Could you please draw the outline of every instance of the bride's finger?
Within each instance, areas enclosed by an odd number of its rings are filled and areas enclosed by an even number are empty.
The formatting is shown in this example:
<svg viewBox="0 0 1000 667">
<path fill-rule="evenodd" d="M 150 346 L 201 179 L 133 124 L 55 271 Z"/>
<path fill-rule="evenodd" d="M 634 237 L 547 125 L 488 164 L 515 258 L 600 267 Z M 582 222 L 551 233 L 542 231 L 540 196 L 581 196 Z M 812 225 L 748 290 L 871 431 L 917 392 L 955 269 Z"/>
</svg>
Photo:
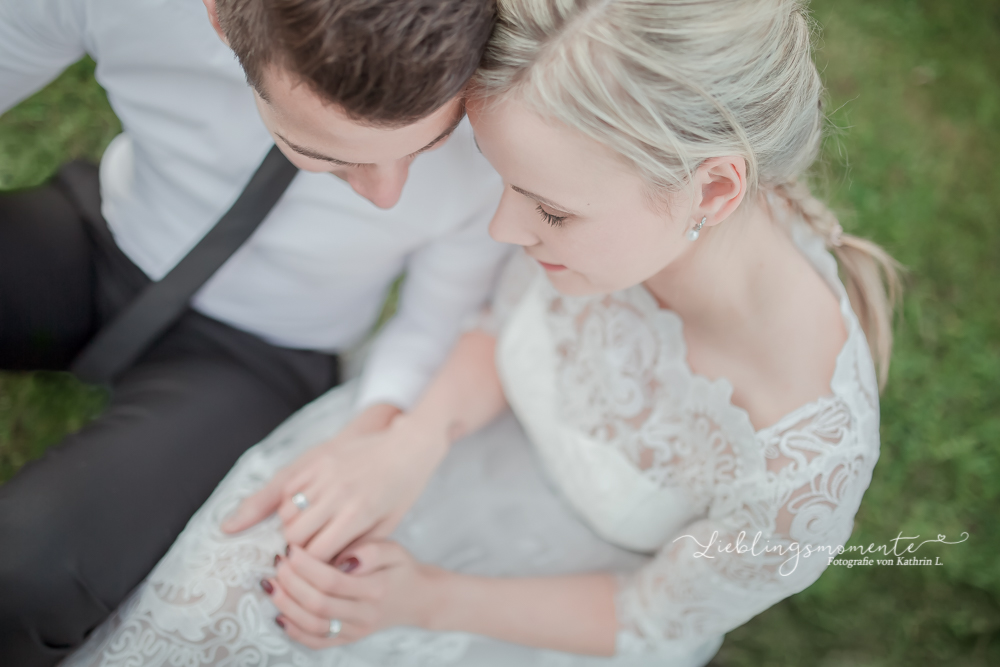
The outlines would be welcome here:
<svg viewBox="0 0 1000 667">
<path fill-rule="evenodd" d="M 329 562 L 347 546 L 366 531 L 368 527 L 355 512 L 348 510 L 339 513 L 329 522 L 319 530 L 317 534 L 308 542 L 307 549 L 311 555 L 321 561 Z"/>
<path fill-rule="evenodd" d="M 291 548 L 287 558 L 288 568 L 313 588 L 327 596 L 353 600 L 367 599 L 371 597 L 368 582 L 361 578 L 347 573 L 343 566 L 337 567 L 314 557 L 303 548 Z"/>
<path fill-rule="evenodd" d="M 336 592 L 330 593 L 325 589 L 316 586 L 302 576 L 290 562 L 282 562 L 277 569 L 275 579 L 295 602 L 306 611 L 320 618 L 337 618 L 343 621 L 361 622 L 363 610 L 361 605 L 365 603 L 364 599 L 349 597 L 346 593 L 352 589 L 363 588 L 355 581 L 348 581 L 348 586 L 343 585 L 343 579 L 335 585 L 326 587 Z"/>
<path fill-rule="evenodd" d="M 352 558 L 359 562 L 352 570 L 352 574 L 362 580 L 367 575 L 377 571 L 400 563 L 405 559 L 406 553 L 401 545 L 393 541 L 378 539 L 364 541 L 345 550 L 336 560 L 337 566 L 342 567 Z"/>
<path fill-rule="evenodd" d="M 306 608 L 285 589 L 284 585 L 279 579 L 270 580 L 272 587 L 271 597 L 281 616 L 290 620 L 307 634 L 320 638 L 325 638 L 329 630 L 331 618 L 336 618 L 341 621 L 343 634 L 343 626 L 350 625 L 357 615 L 349 608 L 358 604 L 353 602 L 334 600 L 337 604 L 329 605 L 329 611 L 316 612 Z"/>
<path fill-rule="evenodd" d="M 276 620 L 290 638 L 295 641 L 311 649 L 317 650 L 346 644 L 361 638 L 361 634 L 345 625 L 337 638 L 316 637 L 305 632 L 289 619 L 279 616 Z"/>
</svg>

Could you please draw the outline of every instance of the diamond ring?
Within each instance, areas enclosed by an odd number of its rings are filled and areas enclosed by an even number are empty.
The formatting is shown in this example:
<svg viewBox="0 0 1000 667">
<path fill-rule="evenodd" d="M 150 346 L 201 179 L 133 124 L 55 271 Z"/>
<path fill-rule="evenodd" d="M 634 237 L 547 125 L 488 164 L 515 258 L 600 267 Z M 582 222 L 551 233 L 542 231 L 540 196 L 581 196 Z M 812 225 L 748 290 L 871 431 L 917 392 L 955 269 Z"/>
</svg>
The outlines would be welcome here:
<svg viewBox="0 0 1000 667">
<path fill-rule="evenodd" d="M 327 638 L 333 638 L 337 637 L 340 633 L 342 629 L 342 625 L 341 621 L 336 619 L 332 619 L 329 625 L 329 629 L 327 634 Z"/>
<path fill-rule="evenodd" d="M 305 511 L 309 506 L 308 501 L 303 493 L 297 493 L 291 498 L 291 502 L 301 511 Z"/>
</svg>

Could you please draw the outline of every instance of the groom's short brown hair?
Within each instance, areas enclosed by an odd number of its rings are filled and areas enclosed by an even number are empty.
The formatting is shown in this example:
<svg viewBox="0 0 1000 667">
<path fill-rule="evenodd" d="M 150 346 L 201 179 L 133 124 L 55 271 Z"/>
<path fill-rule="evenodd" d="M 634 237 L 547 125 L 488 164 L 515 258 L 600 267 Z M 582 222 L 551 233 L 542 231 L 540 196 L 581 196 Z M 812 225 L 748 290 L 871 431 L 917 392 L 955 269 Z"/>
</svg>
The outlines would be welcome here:
<svg viewBox="0 0 1000 667">
<path fill-rule="evenodd" d="M 377 125 L 402 126 L 424 118 L 460 93 L 480 62 L 495 16 L 495 0 L 216 0 L 220 24 L 247 75 L 248 81 L 265 97 L 261 75 L 269 65 L 278 65 L 301 79 L 320 96 L 342 107 L 350 117 Z"/>
</svg>

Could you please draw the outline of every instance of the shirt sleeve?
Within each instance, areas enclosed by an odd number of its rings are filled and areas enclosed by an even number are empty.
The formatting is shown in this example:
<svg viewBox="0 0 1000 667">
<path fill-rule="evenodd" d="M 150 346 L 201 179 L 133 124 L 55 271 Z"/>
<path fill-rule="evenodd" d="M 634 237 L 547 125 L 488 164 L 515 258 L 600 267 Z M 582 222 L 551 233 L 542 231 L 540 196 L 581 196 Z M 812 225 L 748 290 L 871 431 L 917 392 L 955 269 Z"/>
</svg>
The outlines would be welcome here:
<svg viewBox="0 0 1000 667">
<path fill-rule="evenodd" d="M 790 427 L 772 431 L 764 444 L 767 461 L 766 483 L 747 481 L 742 489 L 731 486 L 713 502 L 707 517 L 686 527 L 649 562 L 633 573 L 618 576 L 616 606 L 621 628 L 618 637 L 618 653 L 658 653 L 711 640 L 743 624 L 772 605 L 814 583 L 848 540 L 862 496 L 870 482 L 878 450 L 859 438 L 848 407 L 835 397 L 820 401 L 809 414 L 801 414 Z"/>
<path fill-rule="evenodd" d="M 397 313 L 374 342 L 360 381 L 357 409 L 361 409 L 377 403 L 388 403 L 405 410 L 411 408 L 446 358 L 470 316 L 480 310 L 491 294 L 500 268 L 512 250 L 512 246 L 495 242 L 488 236 L 487 225 L 497 204 L 492 200 L 456 232 L 432 242 L 413 253 L 408 260 Z"/>
<path fill-rule="evenodd" d="M 85 54 L 85 23 L 83 3 L 76 0 L 0 0 L 0 114 L 6 111 L 51 81 L 64 69 Z"/>
</svg>

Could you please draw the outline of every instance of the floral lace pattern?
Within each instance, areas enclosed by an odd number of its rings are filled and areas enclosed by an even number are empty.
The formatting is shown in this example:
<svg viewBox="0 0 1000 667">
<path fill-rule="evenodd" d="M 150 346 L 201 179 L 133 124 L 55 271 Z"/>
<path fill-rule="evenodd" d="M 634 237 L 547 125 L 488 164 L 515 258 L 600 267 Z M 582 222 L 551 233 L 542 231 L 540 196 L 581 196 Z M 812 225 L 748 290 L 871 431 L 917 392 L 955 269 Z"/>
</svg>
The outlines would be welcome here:
<svg viewBox="0 0 1000 667">
<path fill-rule="evenodd" d="M 259 667 L 364 667 L 399 665 L 422 667 L 456 664 L 472 637 L 459 633 L 428 633 L 416 629 L 398 628 L 376 634 L 350 646 L 316 653 L 290 641 L 273 621 L 277 611 L 259 587 L 260 579 L 274 575 L 273 558 L 285 548 L 276 515 L 237 536 L 222 534 L 220 524 L 242 499 L 260 488 L 280 468 L 298 458 L 304 451 L 334 435 L 352 415 L 353 391 L 336 391 L 299 412 L 259 445 L 245 454 L 191 521 L 148 578 L 118 610 L 88 640 L 86 644 L 63 663 L 65 667 L 99 666 L 104 667 Z"/>
<path fill-rule="evenodd" d="M 848 537 L 879 453 L 877 384 L 867 343 L 836 273 L 836 264 L 819 239 L 801 224 L 792 228 L 794 240 L 839 297 L 848 338 L 837 360 L 830 395 L 798 408 L 769 427 L 755 432 L 747 413 L 731 403 L 732 387 L 726 379 L 711 381 L 689 370 L 680 317 L 661 308 L 642 286 L 599 297 L 568 297 L 558 294 L 538 272 L 506 325 L 499 348 L 501 373 L 512 407 L 543 455 L 550 478 L 605 540 L 657 554 L 648 564 L 619 580 L 617 606 L 620 623 L 619 653 L 650 652 L 707 640 L 732 630 L 775 603 L 813 583 Z M 578 465 L 572 457 L 587 459 L 590 465 Z M 657 507 L 636 518 L 639 508 Z"/>
<path fill-rule="evenodd" d="M 275 609 L 258 584 L 262 577 L 273 575 L 273 556 L 285 548 L 278 522 L 273 518 L 239 535 L 223 535 L 217 526 L 241 499 L 260 488 L 274 472 L 338 430 L 351 414 L 355 387 L 349 383 L 306 407 L 244 456 L 190 522 L 165 557 L 125 603 L 63 665 L 67 667 L 410 667 L 522 665 L 540 667 L 663 667 L 662 660 L 622 662 L 523 647 L 465 633 L 436 633 L 413 628 L 392 628 L 350 645 L 313 652 L 289 640 L 274 623 Z M 392 535 L 419 560 L 455 571 L 484 576 L 545 576 L 570 572 L 635 570 L 646 558 L 600 540 L 572 511 L 544 480 L 531 447 L 513 415 L 508 414 L 453 447 L 426 490 Z M 694 667 L 711 657 L 674 662 L 669 667 Z"/>
</svg>

